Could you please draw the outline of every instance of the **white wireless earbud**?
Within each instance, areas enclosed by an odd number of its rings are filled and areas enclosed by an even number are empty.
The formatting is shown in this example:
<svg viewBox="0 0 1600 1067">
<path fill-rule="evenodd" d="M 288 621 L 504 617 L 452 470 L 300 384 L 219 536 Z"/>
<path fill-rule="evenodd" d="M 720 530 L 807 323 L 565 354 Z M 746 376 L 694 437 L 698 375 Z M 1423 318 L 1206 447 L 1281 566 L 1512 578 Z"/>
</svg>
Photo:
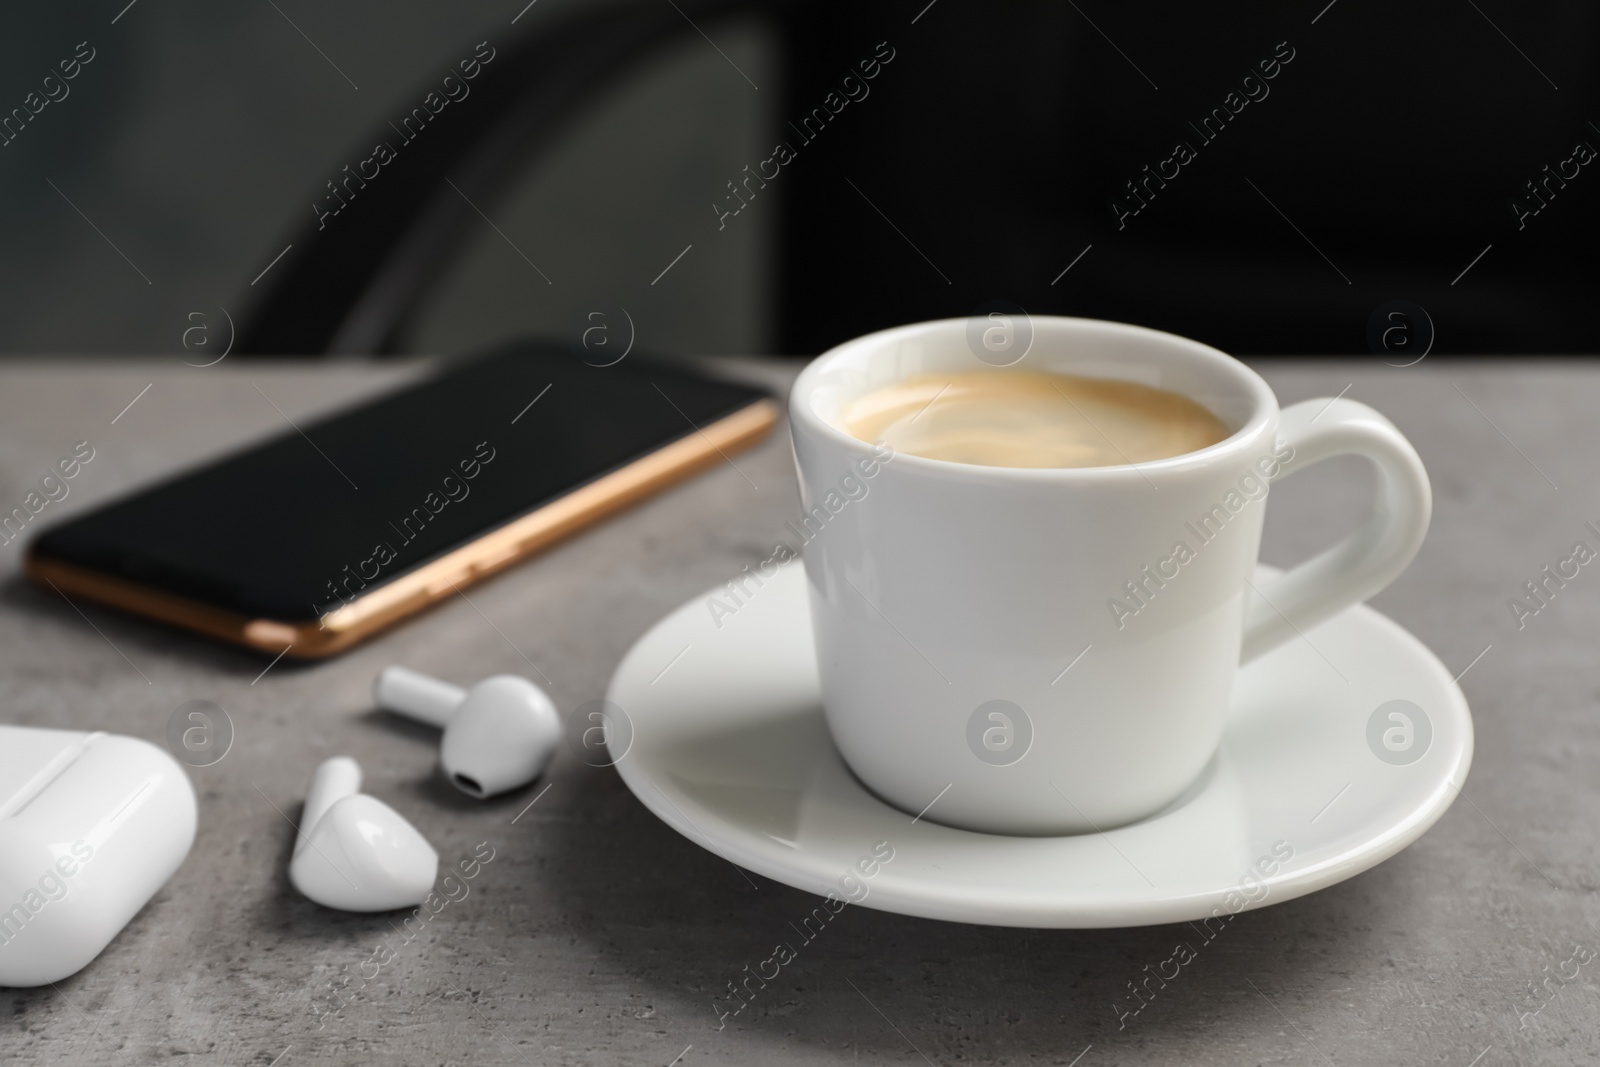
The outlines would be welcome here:
<svg viewBox="0 0 1600 1067">
<path fill-rule="evenodd" d="M 438 854 L 414 827 L 391 808 L 375 798 L 360 793 L 361 769 L 350 757 L 334 757 L 317 766 L 307 797 L 289 871 L 291 883 L 306 897 L 325 906 L 346 911 L 375 912 L 420 905 L 429 894 L 437 874 Z"/>
<path fill-rule="evenodd" d="M 501 674 L 481 681 L 467 690 L 402 667 L 390 666 L 379 673 L 374 686 L 374 699 L 380 707 L 444 729 L 439 761 L 450 781 L 467 794 L 482 799 L 523 786 L 538 778 L 559 746 L 564 731 L 555 707 L 543 690 L 525 678 Z"/>
</svg>

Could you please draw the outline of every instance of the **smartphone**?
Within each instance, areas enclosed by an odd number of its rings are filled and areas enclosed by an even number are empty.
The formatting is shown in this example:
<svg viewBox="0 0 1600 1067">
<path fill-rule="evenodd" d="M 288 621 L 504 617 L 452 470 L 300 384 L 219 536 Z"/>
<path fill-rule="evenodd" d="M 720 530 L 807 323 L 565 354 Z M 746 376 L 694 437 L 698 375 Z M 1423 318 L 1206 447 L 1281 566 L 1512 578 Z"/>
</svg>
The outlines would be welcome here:
<svg viewBox="0 0 1600 1067">
<path fill-rule="evenodd" d="M 29 546 L 24 569 L 31 578 L 61 591 L 278 655 L 319 657 L 337 653 L 614 512 L 763 438 L 777 420 L 778 407 L 764 390 L 636 356 L 608 367 L 591 366 L 561 346 L 523 342 L 454 364 L 431 378 L 194 469 L 45 531 Z"/>
</svg>

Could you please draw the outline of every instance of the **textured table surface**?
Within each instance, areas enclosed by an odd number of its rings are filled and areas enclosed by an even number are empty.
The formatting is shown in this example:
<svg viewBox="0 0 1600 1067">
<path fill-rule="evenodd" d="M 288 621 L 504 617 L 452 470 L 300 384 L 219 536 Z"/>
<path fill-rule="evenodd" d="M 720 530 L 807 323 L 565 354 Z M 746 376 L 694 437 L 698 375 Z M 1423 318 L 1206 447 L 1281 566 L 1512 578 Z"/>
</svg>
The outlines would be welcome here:
<svg viewBox="0 0 1600 1067">
<path fill-rule="evenodd" d="M 1313 895 L 1242 915 L 1123 1029 L 1113 1006 L 1129 980 L 1170 955 L 1187 927 L 1039 932 L 954 925 L 848 908 L 752 1007 L 720 1031 L 710 1002 L 813 898 L 757 876 L 745 877 L 651 817 L 614 774 L 561 753 L 543 786 L 478 804 L 437 777 L 435 738 L 372 708 L 374 672 L 395 661 L 459 682 L 538 664 L 563 712 L 600 695 L 627 647 L 668 610 L 766 556 L 798 506 L 785 430 L 750 453 L 712 470 L 341 658 L 307 666 L 263 658 L 33 589 L 17 576 L 17 544 L 0 548 L 0 721 L 163 737 L 169 714 L 186 700 L 211 699 L 229 712 L 237 738 L 222 762 L 190 771 L 200 802 L 198 838 L 182 869 L 93 964 L 55 988 L 0 991 L 0 1062 L 7 1064 L 644 1064 L 744 1063 L 1333 1064 L 1590 1064 L 1600 1060 L 1600 966 L 1568 963 L 1599 948 L 1600 692 L 1592 650 L 1600 633 L 1600 575 L 1584 571 L 1520 629 L 1507 601 L 1600 523 L 1600 370 L 1588 364 L 1427 362 L 1405 370 L 1358 360 L 1259 364 L 1284 403 L 1345 392 L 1384 410 L 1419 448 L 1437 494 L 1432 532 L 1413 567 L 1373 603 L 1427 642 L 1461 680 L 1477 724 L 1477 755 L 1462 798 L 1421 841 L 1376 869 Z M 14 364 L 0 372 L 0 501 L 8 509 L 74 442 L 89 440 L 97 452 L 48 519 L 285 425 L 269 398 L 296 422 L 415 373 L 415 367 L 227 362 L 202 370 L 176 363 Z M 408 816 L 452 865 L 488 842 L 494 859 L 407 944 L 386 916 L 337 915 L 299 898 L 285 879 L 292 825 L 314 763 L 336 752 L 359 758 L 371 790 Z M 1359 462 L 1334 460 L 1273 490 L 1264 559 L 1292 564 L 1358 521 L 1371 484 Z M 346 1007 L 324 1017 L 331 983 L 349 974 Z M 781 387 L 795 366 L 775 363 L 752 368 Z"/>
</svg>

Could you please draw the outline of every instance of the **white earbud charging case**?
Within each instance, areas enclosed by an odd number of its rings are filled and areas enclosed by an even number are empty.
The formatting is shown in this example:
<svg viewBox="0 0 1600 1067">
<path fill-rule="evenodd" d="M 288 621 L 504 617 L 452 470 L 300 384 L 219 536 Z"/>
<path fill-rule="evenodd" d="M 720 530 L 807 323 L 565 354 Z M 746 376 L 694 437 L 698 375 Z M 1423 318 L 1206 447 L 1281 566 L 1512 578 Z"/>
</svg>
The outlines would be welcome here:
<svg viewBox="0 0 1600 1067">
<path fill-rule="evenodd" d="M 27 987 L 54 982 L 71 975 L 92 961 L 180 866 L 195 836 L 197 808 L 194 792 L 182 767 L 167 753 L 148 742 L 125 736 L 0 725 L 0 986 Z"/>
</svg>

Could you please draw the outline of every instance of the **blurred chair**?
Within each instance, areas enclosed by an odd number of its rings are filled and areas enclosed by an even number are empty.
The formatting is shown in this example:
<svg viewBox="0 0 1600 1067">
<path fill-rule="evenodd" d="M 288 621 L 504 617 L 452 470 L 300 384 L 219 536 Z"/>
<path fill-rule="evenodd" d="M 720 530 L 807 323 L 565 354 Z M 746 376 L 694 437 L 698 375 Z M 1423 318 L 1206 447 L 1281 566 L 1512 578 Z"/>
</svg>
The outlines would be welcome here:
<svg viewBox="0 0 1600 1067">
<path fill-rule="evenodd" d="M 472 85 L 475 102 L 405 147 L 403 163 L 361 192 L 362 210 L 294 236 L 294 249 L 241 333 L 238 350 L 257 353 L 392 352 L 477 216 L 446 180 L 473 190 L 484 211 L 583 114 L 585 101 L 660 47 L 752 15 L 771 21 L 781 50 L 783 122 L 770 133 L 793 157 L 784 164 L 749 161 L 782 217 L 773 256 L 779 281 L 772 351 L 808 355 L 861 332 L 916 319 L 969 315 L 998 300 L 1036 312 L 1115 318 L 1183 333 L 1240 354 L 1362 352 L 1373 311 L 1398 298 L 1427 308 L 1444 352 L 1597 352 L 1600 335 L 1588 305 L 1598 277 L 1590 239 L 1600 218 L 1600 176 L 1570 172 L 1576 142 L 1600 146 L 1600 127 L 1590 126 L 1600 17 L 1578 5 L 1535 3 L 1489 17 L 1483 10 L 1381 10 L 1350 0 L 1315 13 L 1254 0 L 1162 11 L 1020 0 L 974 5 L 957 2 L 656 0 L 598 7 L 505 45 Z M 893 57 L 866 81 L 861 66 L 883 43 Z M 1192 159 L 1171 163 L 1181 142 Z"/>
</svg>

